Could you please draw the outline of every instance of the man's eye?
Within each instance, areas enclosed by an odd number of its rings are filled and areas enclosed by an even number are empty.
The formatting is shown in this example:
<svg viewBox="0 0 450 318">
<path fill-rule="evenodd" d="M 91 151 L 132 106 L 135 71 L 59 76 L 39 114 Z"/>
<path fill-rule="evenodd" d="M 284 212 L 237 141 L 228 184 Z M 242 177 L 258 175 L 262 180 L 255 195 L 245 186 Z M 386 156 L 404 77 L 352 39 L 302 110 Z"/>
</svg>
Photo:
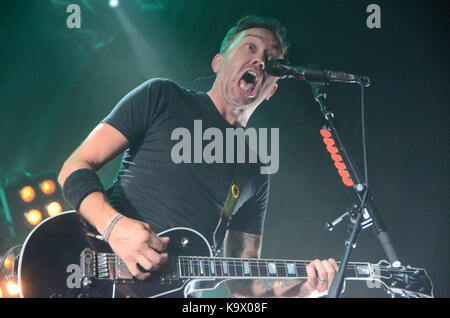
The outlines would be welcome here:
<svg viewBox="0 0 450 318">
<path fill-rule="evenodd" d="M 252 51 L 253 51 L 257 48 L 252 44 L 247 44 L 247 48 Z"/>
</svg>

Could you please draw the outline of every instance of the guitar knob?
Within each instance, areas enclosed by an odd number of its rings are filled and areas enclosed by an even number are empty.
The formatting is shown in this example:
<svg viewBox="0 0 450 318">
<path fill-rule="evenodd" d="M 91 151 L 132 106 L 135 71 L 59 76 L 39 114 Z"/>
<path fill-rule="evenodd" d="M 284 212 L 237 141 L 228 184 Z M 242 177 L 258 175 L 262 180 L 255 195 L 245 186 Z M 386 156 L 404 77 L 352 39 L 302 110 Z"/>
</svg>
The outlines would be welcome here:
<svg viewBox="0 0 450 318">
<path fill-rule="evenodd" d="M 92 280 L 90 278 L 84 277 L 82 280 L 82 284 L 83 288 L 87 288 L 91 287 L 92 283 Z"/>
<path fill-rule="evenodd" d="M 180 242 L 182 247 L 184 248 L 187 247 L 188 243 L 189 245 L 189 240 L 187 238 L 183 237 L 181 240 L 181 242 Z"/>
</svg>

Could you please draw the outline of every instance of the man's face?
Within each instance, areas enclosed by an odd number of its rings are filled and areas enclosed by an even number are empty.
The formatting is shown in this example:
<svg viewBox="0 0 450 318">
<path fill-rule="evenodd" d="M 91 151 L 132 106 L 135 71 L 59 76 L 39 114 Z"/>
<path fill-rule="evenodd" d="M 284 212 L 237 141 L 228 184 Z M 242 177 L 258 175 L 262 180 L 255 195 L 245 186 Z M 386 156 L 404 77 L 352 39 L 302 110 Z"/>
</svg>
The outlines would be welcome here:
<svg viewBox="0 0 450 318">
<path fill-rule="evenodd" d="M 268 75 L 265 70 L 265 63 L 270 58 L 279 59 L 283 57 L 281 51 L 281 46 L 278 40 L 274 34 L 268 30 L 260 28 L 251 28 L 243 31 L 237 35 L 226 52 L 222 55 L 218 55 L 217 68 L 217 76 L 216 80 L 221 93 L 228 104 L 240 109 L 252 107 L 256 107 L 265 99 L 270 97 L 276 88 L 277 77 Z"/>
</svg>

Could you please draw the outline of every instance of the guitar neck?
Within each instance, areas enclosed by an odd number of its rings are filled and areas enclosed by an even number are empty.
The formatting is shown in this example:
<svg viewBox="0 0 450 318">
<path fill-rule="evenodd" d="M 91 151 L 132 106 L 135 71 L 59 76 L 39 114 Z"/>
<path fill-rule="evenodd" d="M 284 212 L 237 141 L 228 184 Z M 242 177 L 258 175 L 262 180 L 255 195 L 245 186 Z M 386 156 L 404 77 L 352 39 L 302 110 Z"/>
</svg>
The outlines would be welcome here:
<svg viewBox="0 0 450 318">
<path fill-rule="evenodd" d="M 179 256 L 177 265 L 179 270 L 180 278 L 211 279 L 307 279 L 306 267 L 311 261 L 291 260 L 250 259 L 234 258 L 198 257 L 187 256 Z M 370 263 L 348 263 L 345 275 L 346 279 L 363 280 L 370 280 L 372 271 Z"/>
</svg>

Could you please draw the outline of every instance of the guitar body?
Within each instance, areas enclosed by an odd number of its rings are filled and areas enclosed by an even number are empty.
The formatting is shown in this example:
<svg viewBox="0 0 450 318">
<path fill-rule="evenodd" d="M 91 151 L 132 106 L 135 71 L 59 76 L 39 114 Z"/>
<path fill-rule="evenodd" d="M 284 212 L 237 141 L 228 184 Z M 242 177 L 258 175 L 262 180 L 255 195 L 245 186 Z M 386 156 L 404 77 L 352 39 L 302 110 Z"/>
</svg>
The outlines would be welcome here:
<svg viewBox="0 0 450 318">
<path fill-rule="evenodd" d="M 112 253 L 111 247 L 102 241 L 85 235 L 80 217 L 74 210 L 47 219 L 34 229 L 29 235 L 23 245 L 19 261 L 18 272 L 21 297 L 42 298 L 54 297 L 63 298 L 77 298 L 85 297 L 100 298 L 123 297 L 184 297 L 199 288 L 204 289 L 213 288 L 224 280 L 207 280 L 202 282 L 185 279 L 176 278 L 178 256 L 212 256 L 210 247 L 206 239 L 198 232 L 185 228 L 176 228 L 160 233 L 159 236 L 170 236 L 168 247 L 169 259 L 158 271 L 152 273 L 151 277 L 144 281 L 136 279 L 111 281 L 112 280 L 94 280 L 88 288 L 84 287 L 81 278 L 80 256 L 83 250 L 89 247 L 97 253 Z"/>
</svg>

